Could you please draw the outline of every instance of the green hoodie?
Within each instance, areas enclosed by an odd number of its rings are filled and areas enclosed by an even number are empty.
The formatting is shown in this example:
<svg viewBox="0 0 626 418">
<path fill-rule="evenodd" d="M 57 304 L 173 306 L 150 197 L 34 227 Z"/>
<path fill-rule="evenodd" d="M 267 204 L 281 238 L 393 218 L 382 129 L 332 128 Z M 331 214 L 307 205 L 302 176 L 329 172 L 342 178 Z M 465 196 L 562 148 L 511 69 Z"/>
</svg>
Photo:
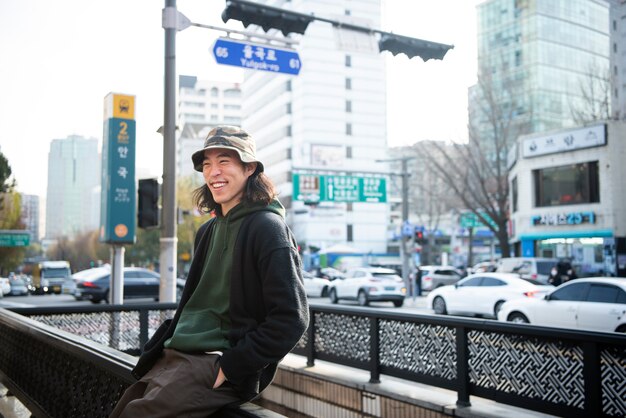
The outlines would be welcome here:
<svg viewBox="0 0 626 418">
<path fill-rule="evenodd" d="M 233 259 L 234 246 L 241 224 L 246 216 L 256 211 L 267 210 L 274 212 L 284 217 L 285 213 L 284 206 L 275 198 L 269 205 L 254 205 L 250 206 L 240 203 L 229 211 L 226 216 L 218 216 L 213 227 L 211 239 L 205 257 L 205 261 L 202 271 L 202 276 L 197 287 L 182 311 L 179 321 L 172 337 L 164 343 L 164 347 L 186 352 L 224 351 L 231 347 L 227 337 L 232 324 L 229 315 L 230 293 L 230 281 Z"/>
</svg>

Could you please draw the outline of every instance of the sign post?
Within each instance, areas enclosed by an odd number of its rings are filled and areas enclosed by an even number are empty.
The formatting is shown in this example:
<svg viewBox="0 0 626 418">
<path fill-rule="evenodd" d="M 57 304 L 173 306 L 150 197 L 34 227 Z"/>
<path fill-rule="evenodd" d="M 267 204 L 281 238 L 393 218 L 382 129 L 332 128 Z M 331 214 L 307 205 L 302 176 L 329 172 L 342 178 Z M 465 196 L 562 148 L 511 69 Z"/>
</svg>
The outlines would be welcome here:
<svg viewBox="0 0 626 418">
<path fill-rule="evenodd" d="M 297 51 L 282 48 L 278 48 L 272 45 L 251 43 L 227 38 L 218 38 L 215 42 L 212 49 L 216 62 L 220 64 L 235 66 L 249 69 L 280 73 L 298 75 L 302 65 Z"/>
<path fill-rule="evenodd" d="M 375 177 L 363 177 L 332 175 L 302 174 L 293 174 L 293 196 L 294 200 L 310 202 L 354 202 L 383 203 L 387 201 L 386 186 L 386 179 Z"/>
<path fill-rule="evenodd" d="M 114 304 L 123 304 L 123 282 L 124 248 L 121 244 L 133 244 L 135 240 L 136 206 L 135 163 L 135 143 L 134 96 L 110 93 L 105 98 L 102 162 L 100 241 L 112 244 L 112 276 L 110 301 Z"/>
</svg>

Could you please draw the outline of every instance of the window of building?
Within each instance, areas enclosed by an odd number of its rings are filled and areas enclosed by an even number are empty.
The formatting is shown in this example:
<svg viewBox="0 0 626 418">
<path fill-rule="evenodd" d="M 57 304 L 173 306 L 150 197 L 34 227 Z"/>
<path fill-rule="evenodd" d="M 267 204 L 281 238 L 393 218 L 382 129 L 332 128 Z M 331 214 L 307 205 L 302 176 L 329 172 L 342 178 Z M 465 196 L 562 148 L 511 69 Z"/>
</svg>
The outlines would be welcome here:
<svg viewBox="0 0 626 418">
<path fill-rule="evenodd" d="M 352 158 L 352 148 L 351 146 L 347 146 L 346 149 L 346 158 Z"/>
<path fill-rule="evenodd" d="M 241 95 L 241 91 L 237 89 L 228 89 L 224 91 L 224 97 L 240 97 Z"/>
<path fill-rule="evenodd" d="M 213 97 L 217 97 L 218 95 L 218 89 L 215 87 L 214 86 L 211 90 L 211 96 Z"/>
<path fill-rule="evenodd" d="M 597 203 L 600 201 L 599 196 L 599 185 L 598 162 L 592 162 L 540 169 L 533 171 L 535 190 L 535 204 L 537 207 L 589 203 Z"/>
<path fill-rule="evenodd" d="M 351 78 L 346 78 L 345 81 L 345 86 L 346 90 L 351 90 L 352 88 Z"/>
<path fill-rule="evenodd" d="M 352 212 L 353 210 L 353 203 L 351 202 L 347 202 L 346 205 L 346 211 L 348 212 Z"/>
<path fill-rule="evenodd" d="M 346 112 L 350 113 L 351 111 L 352 113 L 352 102 L 350 100 L 346 100 Z"/>
<path fill-rule="evenodd" d="M 352 135 L 352 124 L 350 123 L 346 123 L 346 135 Z"/>
<path fill-rule="evenodd" d="M 344 13 L 346 16 L 350 16 L 351 15 L 351 11 L 349 9 L 345 9 Z"/>
<path fill-rule="evenodd" d="M 292 85 L 291 80 L 288 80 L 286 83 L 286 91 L 292 91 Z"/>
<path fill-rule="evenodd" d="M 613 43 L 613 52 L 616 53 L 617 53 L 617 43 Z"/>
<path fill-rule="evenodd" d="M 347 227 L 347 241 L 349 242 L 353 242 L 353 226 L 352 224 L 348 224 Z"/>
<path fill-rule="evenodd" d="M 286 112 L 287 114 L 291 114 L 292 112 L 292 106 L 291 102 L 290 102 L 286 104 Z"/>
<path fill-rule="evenodd" d="M 511 193 L 512 209 L 513 213 L 517 212 L 518 208 L 518 182 L 517 177 L 514 177 L 511 183 Z"/>
<path fill-rule="evenodd" d="M 345 58 L 345 66 L 347 67 L 351 67 L 351 57 L 350 55 L 346 55 Z"/>
<path fill-rule="evenodd" d="M 617 22 L 618 21 L 614 20 L 612 21 L 613 29 L 613 30 L 617 30 Z"/>
<path fill-rule="evenodd" d="M 211 103 L 211 107 L 212 109 L 216 109 L 218 108 L 218 104 L 216 103 Z"/>
<path fill-rule="evenodd" d="M 289 124 L 286 128 L 286 136 L 292 136 L 292 126 L 290 125 Z"/>
</svg>

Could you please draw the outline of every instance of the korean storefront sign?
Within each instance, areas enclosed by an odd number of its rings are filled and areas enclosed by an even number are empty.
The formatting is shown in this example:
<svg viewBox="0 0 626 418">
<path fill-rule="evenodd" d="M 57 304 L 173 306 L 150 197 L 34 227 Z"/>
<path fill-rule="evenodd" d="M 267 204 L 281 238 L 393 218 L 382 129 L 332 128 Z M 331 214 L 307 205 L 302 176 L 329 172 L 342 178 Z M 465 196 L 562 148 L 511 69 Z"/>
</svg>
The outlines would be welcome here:
<svg viewBox="0 0 626 418">
<path fill-rule="evenodd" d="M 596 217 L 594 212 L 572 212 L 568 213 L 560 213 L 537 215 L 531 217 L 531 225 L 535 226 L 542 225 L 576 225 L 586 223 L 595 224 Z"/>
</svg>

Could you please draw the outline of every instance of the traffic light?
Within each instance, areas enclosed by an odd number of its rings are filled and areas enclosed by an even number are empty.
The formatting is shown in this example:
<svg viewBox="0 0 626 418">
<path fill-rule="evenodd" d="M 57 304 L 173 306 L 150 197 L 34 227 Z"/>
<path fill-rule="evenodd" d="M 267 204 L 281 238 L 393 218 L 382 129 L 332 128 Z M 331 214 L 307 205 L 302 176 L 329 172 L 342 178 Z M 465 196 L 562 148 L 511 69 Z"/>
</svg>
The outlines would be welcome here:
<svg viewBox="0 0 626 418">
<path fill-rule="evenodd" d="M 159 211 L 158 207 L 159 189 L 159 185 L 157 179 L 140 179 L 138 186 L 138 213 L 137 211 L 138 225 L 141 228 L 145 228 L 154 227 L 159 225 Z"/>
<path fill-rule="evenodd" d="M 381 33 L 379 44 L 379 49 L 381 52 L 385 50 L 390 51 L 394 56 L 400 53 L 405 53 L 410 59 L 415 56 L 419 56 L 425 61 L 432 59 L 443 59 L 448 50 L 454 46 L 437 43 L 390 33 Z"/>
<path fill-rule="evenodd" d="M 228 0 L 226 6 L 222 13 L 222 19 L 225 23 L 231 19 L 241 21 L 246 28 L 251 24 L 262 27 L 265 32 L 272 28 L 280 30 L 285 36 L 292 32 L 295 33 L 304 34 L 310 22 L 315 20 L 314 16 L 290 11 L 283 9 L 243 0 Z"/>
<path fill-rule="evenodd" d="M 424 235 L 422 230 L 421 229 L 417 229 L 415 233 L 415 242 L 420 245 L 423 245 L 424 241 Z"/>
</svg>

